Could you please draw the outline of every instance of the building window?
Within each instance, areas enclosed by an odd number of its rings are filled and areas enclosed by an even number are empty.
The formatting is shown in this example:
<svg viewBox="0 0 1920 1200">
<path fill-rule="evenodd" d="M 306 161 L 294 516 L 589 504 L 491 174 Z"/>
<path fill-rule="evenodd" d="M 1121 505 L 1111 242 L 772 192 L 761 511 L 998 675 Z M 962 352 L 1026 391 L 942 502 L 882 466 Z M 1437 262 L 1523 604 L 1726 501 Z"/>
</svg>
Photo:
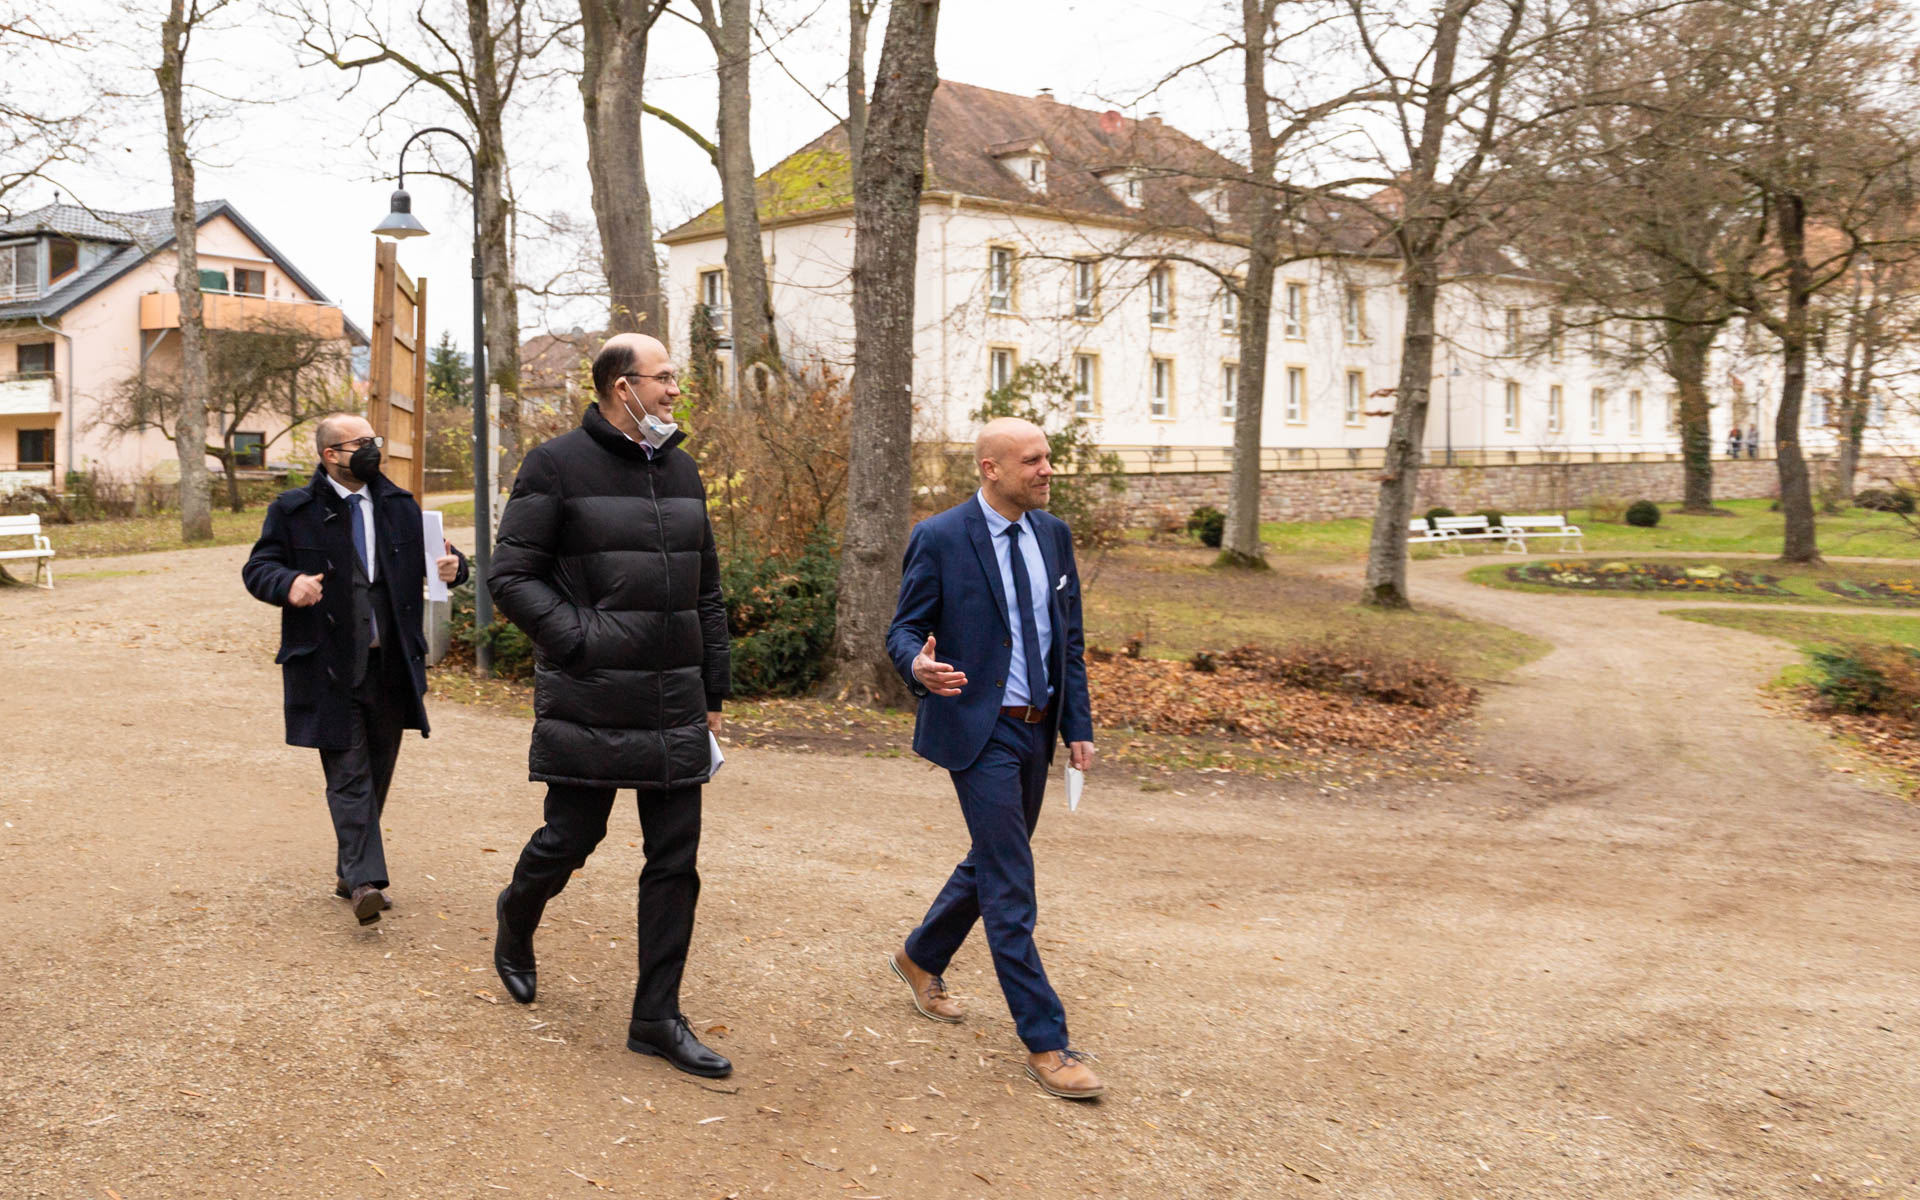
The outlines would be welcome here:
<svg viewBox="0 0 1920 1200">
<path fill-rule="evenodd" d="M 1073 407 L 1076 415 L 1088 415 L 1098 411 L 1098 364 L 1096 355 L 1076 353 L 1073 357 L 1073 374 L 1074 386 Z"/>
<path fill-rule="evenodd" d="M 1343 409 L 1343 419 L 1347 426 L 1361 426 L 1364 420 L 1364 405 L 1366 392 L 1363 372 L 1350 370 L 1346 373 Z"/>
<path fill-rule="evenodd" d="M 1669 392 L 1667 399 L 1667 412 L 1666 427 L 1669 432 L 1677 432 L 1680 427 L 1680 394 L 1676 392 Z"/>
<path fill-rule="evenodd" d="M 1563 314 L 1556 310 L 1550 316 L 1548 338 L 1548 356 L 1550 362 L 1557 363 L 1563 361 L 1565 334 Z"/>
<path fill-rule="evenodd" d="M 49 257 L 49 282 L 56 282 L 75 271 L 78 265 L 78 244 L 71 239 L 56 237 L 50 240 L 48 245 Z"/>
<path fill-rule="evenodd" d="M 998 391 L 1010 386 L 1015 369 L 1015 351 L 1009 348 L 992 348 L 989 352 L 989 385 L 991 390 Z"/>
<path fill-rule="evenodd" d="M 232 436 L 232 444 L 236 466 L 245 467 L 263 467 L 265 463 L 265 438 L 263 433 L 255 432 L 235 432 Z"/>
<path fill-rule="evenodd" d="M 1129 175 L 1124 181 L 1122 187 L 1122 199 L 1127 206 L 1137 208 L 1142 205 L 1142 180 L 1136 175 Z"/>
<path fill-rule="evenodd" d="M 37 244 L 29 242 L 0 248 L 0 300 L 7 300 L 39 296 L 38 261 Z"/>
<path fill-rule="evenodd" d="M 1238 295 L 1235 284 L 1229 284 L 1222 290 L 1220 310 L 1220 327 L 1223 333 L 1238 334 Z"/>
<path fill-rule="evenodd" d="M 1888 404 L 1884 395 L 1876 392 L 1871 397 L 1869 403 L 1867 424 L 1876 428 L 1884 426 L 1887 422 L 1888 410 Z"/>
<path fill-rule="evenodd" d="M 52 466 L 55 444 L 55 431 L 51 429 L 22 429 L 17 432 L 17 465 L 21 467 Z"/>
<path fill-rule="evenodd" d="M 1628 430 L 1630 435 L 1639 435 L 1642 430 L 1642 412 L 1643 400 L 1642 391 L 1632 389 L 1629 393 L 1628 402 Z"/>
<path fill-rule="evenodd" d="M 1366 341 L 1365 302 L 1365 288 L 1358 286 L 1348 286 L 1345 291 L 1343 321 L 1345 336 L 1348 343 L 1356 344 Z"/>
<path fill-rule="evenodd" d="M 993 312 L 1011 312 L 1013 308 L 1013 289 L 1014 251 L 1009 247 L 990 247 L 989 252 L 988 295 L 988 309 Z"/>
<path fill-rule="evenodd" d="M 1096 312 L 1098 288 L 1098 263 L 1091 260 L 1081 260 L 1074 263 L 1074 302 L 1073 315 L 1078 318 L 1092 318 Z"/>
<path fill-rule="evenodd" d="M 1633 321 L 1628 324 L 1628 347 L 1631 352 L 1636 355 L 1642 350 L 1643 327 L 1639 321 Z"/>
<path fill-rule="evenodd" d="M 1172 416 L 1174 403 L 1174 362 L 1169 358 L 1154 357 L 1151 361 L 1151 382 L 1150 415 L 1156 418 L 1166 418 Z"/>
<path fill-rule="evenodd" d="M 727 327 L 728 311 L 724 270 L 708 270 L 698 273 L 699 304 L 705 309 L 712 327 L 715 331 L 724 333 Z"/>
<path fill-rule="evenodd" d="M 1304 424 L 1306 420 L 1307 405 L 1306 386 L 1306 372 L 1304 367 L 1290 366 L 1285 369 L 1285 421 L 1290 424 Z"/>
<path fill-rule="evenodd" d="M 1036 155 L 1026 158 L 1021 173 L 1024 177 L 1024 181 L 1029 190 L 1039 193 L 1046 192 L 1046 168 L 1045 159 Z"/>
<path fill-rule="evenodd" d="M 1237 395 L 1239 383 L 1239 365 L 1234 362 L 1223 362 L 1221 376 L 1222 399 L 1221 406 L 1222 420 L 1231 421 L 1236 420 L 1237 408 Z"/>
<path fill-rule="evenodd" d="M 1306 314 L 1306 285 L 1298 282 L 1286 282 L 1283 289 L 1283 336 L 1292 339 L 1303 339 Z"/>
<path fill-rule="evenodd" d="M 54 369 L 54 344 L 50 342 L 38 342 L 34 343 L 18 343 L 16 349 L 16 369 L 22 375 L 32 375 L 51 374 Z"/>
<path fill-rule="evenodd" d="M 1513 381 L 1507 381 L 1504 386 L 1503 413 L 1503 429 L 1507 432 L 1517 432 L 1519 428 L 1521 395 L 1520 383 Z"/>
<path fill-rule="evenodd" d="M 1519 307 L 1510 307 L 1505 310 L 1505 355 L 1516 356 L 1522 352 L 1522 313 Z"/>
<path fill-rule="evenodd" d="M 1589 356 L 1597 361 L 1605 358 L 1605 335 L 1603 325 L 1596 322 L 1589 330 Z"/>
<path fill-rule="evenodd" d="M 1593 388 L 1590 395 L 1590 409 L 1589 432 L 1595 436 L 1604 433 L 1604 415 L 1608 392 L 1602 388 Z"/>
<path fill-rule="evenodd" d="M 241 268 L 234 271 L 233 289 L 236 294 L 263 297 L 266 293 L 266 278 L 265 271 Z"/>
<path fill-rule="evenodd" d="M 1150 324 L 1163 326 L 1171 323 L 1173 313 L 1172 304 L 1172 268 L 1162 264 L 1150 270 L 1147 277 L 1147 286 Z"/>
<path fill-rule="evenodd" d="M 1552 385 L 1549 389 L 1547 423 L 1548 433 L 1561 433 L 1564 426 L 1564 398 L 1562 385 Z"/>
<path fill-rule="evenodd" d="M 1810 427 L 1823 427 L 1826 423 L 1826 405 L 1827 393 L 1823 390 L 1811 390 L 1806 394 L 1804 410 L 1806 424 Z"/>
<path fill-rule="evenodd" d="M 202 269 L 198 271 L 200 291 L 208 293 L 225 294 L 229 292 L 228 276 L 223 270 Z"/>
</svg>

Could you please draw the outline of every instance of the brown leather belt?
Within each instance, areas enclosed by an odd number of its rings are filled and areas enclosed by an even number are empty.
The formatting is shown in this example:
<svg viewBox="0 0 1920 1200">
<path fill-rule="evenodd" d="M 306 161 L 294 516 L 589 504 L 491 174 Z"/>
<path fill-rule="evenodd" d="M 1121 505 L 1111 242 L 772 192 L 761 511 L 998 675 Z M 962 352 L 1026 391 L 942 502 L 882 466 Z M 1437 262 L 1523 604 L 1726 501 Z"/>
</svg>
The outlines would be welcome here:
<svg viewBox="0 0 1920 1200">
<path fill-rule="evenodd" d="M 1050 705 L 1037 707 L 1031 706 L 1004 706 L 1001 710 L 1002 715 L 1014 718 L 1029 724 L 1036 724 L 1045 721 L 1050 713 Z"/>
</svg>

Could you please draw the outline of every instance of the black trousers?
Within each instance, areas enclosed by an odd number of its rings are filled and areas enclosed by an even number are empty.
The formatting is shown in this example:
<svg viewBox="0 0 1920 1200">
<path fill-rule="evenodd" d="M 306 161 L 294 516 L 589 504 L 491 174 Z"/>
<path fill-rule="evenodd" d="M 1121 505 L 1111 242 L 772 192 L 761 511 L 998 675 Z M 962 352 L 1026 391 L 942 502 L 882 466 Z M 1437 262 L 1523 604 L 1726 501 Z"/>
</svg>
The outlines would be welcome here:
<svg viewBox="0 0 1920 1200">
<path fill-rule="evenodd" d="M 398 670 L 388 670 L 380 649 L 371 649 L 362 684 L 352 689 L 352 741 L 346 749 L 319 751 L 326 780 L 326 796 L 338 843 L 336 873 L 349 891 L 366 883 L 382 889 L 390 885 L 380 825 L 403 733 L 408 704 L 402 688 L 411 688 L 411 681 Z"/>
<path fill-rule="evenodd" d="M 656 1020 L 678 1016 L 680 987 L 691 937 L 700 883 L 696 865 L 701 819 L 701 788 L 697 785 L 670 790 L 636 792 L 646 860 L 638 881 L 637 928 L 638 975 L 632 1011 L 634 1020 Z M 530 932 L 536 928 L 548 900 L 560 893 L 605 835 L 616 789 L 549 784 L 544 808 L 545 822 L 524 847 L 504 896 L 503 915 L 513 929 Z"/>
</svg>

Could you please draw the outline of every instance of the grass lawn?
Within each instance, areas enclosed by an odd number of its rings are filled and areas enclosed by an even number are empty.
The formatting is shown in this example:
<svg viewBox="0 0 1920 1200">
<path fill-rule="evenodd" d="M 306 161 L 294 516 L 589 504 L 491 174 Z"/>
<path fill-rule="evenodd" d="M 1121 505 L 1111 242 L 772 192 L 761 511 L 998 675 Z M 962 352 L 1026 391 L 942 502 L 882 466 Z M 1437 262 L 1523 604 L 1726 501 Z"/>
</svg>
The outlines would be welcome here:
<svg viewBox="0 0 1920 1200">
<path fill-rule="evenodd" d="M 1774 576 L 1789 595 L 1772 596 L 1669 590 L 1588 590 L 1507 579 L 1507 568 L 1541 559 L 1508 557 L 1506 561 L 1492 561 L 1469 570 L 1468 579 L 1484 585 L 1512 590 L 1569 595 L 1615 597 L 1671 601 L 1686 598 L 1765 605 L 1770 603 L 1817 604 L 1862 607 L 1905 607 L 1891 603 L 1873 603 L 1864 599 L 1842 597 L 1819 587 L 1821 581 L 1845 581 L 1866 585 L 1884 581 L 1913 580 L 1920 583 L 1920 566 L 1831 563 L 1818 567 L 1795 566 L 1787 568 L 1771 562 L 1737 558 L 1702 557 L 1660 561 L 1675 566 L 1696 567 L 1712 565 L 1727 570 Z M 1634 556 L 1627 554 L 1611 557 L 1590 554 L 1548 560 L 1571 562 L 1631 562 Z"/>
<path fill-rule="evenodd" d="M 1691 610 L 1671 610 L 1662 614 L 1696 622 L 1733 628 L 1775 637 L 1788 641 L 1804 651 L 1815 646 L 1846 643 L 1896 644 L 1920 647 L 1920 616 L 1913 617 L 1867 614 L 1785 612 L 1760 609 L 1695 609 Z"/>
<path fill-rule="evenodd" d="M 61 560 L 188 548 L 189 544 L 181 538 L 179 513 L 172 512 L 148 516 L 80 522 L 68 525 L 43 523 L 42 531 L 54 547 L 56 572 Z M 194 546 L 252 543 L 259 535 L 265 509 L 252 509 L 239 514 L 217 507 L 212 514 L 213 542 L 192 543 Z"/>
<path fill-rule="evenodd" d="M 1215 569 L 1211 550 L 1129 544 L 1100 559 L 1091 555 L 1082 560 L 1087 644 L 1116 651 L 1140 636 L 1146 657 L 1187 659 L 1197 650 L 1223 650 L 1251 643 L 1277 647 L 1320 640 L 1356 644 L 1388 654 L 1443 661 L 1459 675 L 1482 679 L 1501 676 L 1549 649 L 1542 642 L 1501 626 L 1472 621 L 1433 608 L 1393 614 L 1359 606 L 1355 587 L 1299 572 L 1300 562 L 1276 559 L 1273 571 L 1253 573 Z"/>
<path fill-rule="evenodd" d="M 1784 539 L 1784 516 L 1769 510 L 1770 500 L 1725 500 L 1720 505 L 1734 515 L 1719 517 L 1688 516 L 1663 509 L 1661 523 L 1649 529 L 1595 520 L 1590 512 L 1577 508 L 1566 515 L 1583 530 L 1588 553 L 1629 554 L 1634 552 L 1729 553 L 1779 554 Z M 1920 558 L 1920 530 L 1894 515 L 1854 508 L 1841 515 L 1816 517 L 1817 539 L 1824 554 L 1848 556 Z M 1365 555 L 1372 521 L 1356 519 L 1317 523 L 1263 522 L 1262 538 L 1273 553 L 1313 561 L 1337 561 Z M 1416 552 L 1430 557 L 1434 550 Z"/>
</svg>

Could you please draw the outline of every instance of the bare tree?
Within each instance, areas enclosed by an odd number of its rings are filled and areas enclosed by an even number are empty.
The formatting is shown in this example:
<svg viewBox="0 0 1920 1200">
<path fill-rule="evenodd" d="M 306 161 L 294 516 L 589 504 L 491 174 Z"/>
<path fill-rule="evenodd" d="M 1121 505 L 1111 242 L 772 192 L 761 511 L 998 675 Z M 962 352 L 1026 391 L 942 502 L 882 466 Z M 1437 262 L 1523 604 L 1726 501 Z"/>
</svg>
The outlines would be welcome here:
<svg viewBox="0 0 1920 1200">
<path fill-rule="evenodd" d="M 664 338 L 665 320 L 642 143 L 641 118 L 649 36 L 669 0 L 581 0 L 583 67 L 580 84 L 588 143 L 588 164 L 603 267 L 609 293 L 609 332 L 644 330 Z"/>
<path fill-rule="evenodd" d="M 180 401 L 174 422 L 174 435 L 180 470 L 179 488 L 182 536 L 186 542 L 210 541 L 213 535 L 205 449 L 209 390 L 205 324 L 197 255 L 198 222 L 195 195 L 195 166 L 189 143 L 189 121 L 185 109 L 187 61 L 192 35 L 229 0 L 172 0 L 161 30 L 161 61 L 155 72 L 164 114 L 172 188 L 172 218 L 174 227 L 182 383 Z"/>
<path fill-rule="evenodd" d="M 46 180 L 59 165 L 76 161 L 85 153 L 89 128 L 79 103 L 65 109 L 30 88 L 0 89 L 0 220 L 12 214 L 10 194 L 30 184 Z M 79 34 L 69 29 L 49 27 L 44 6 L 29 9 L 24 3 L 0 4 L 0 61 L 41 63 L 49 78 L 62 68 L 45 69 L 50 59 L 65 53 L 75 54 L 85 48 Z"/>
<path fill-rule="evenodd" d="M 542 55 L 572 28 L 571 23 L 544 18 L 536 0 L 463 0 L 457 26 L 448 27 L 422 3 L 395 30 L 381 19 L 386 7 L 355 0 L 344 17 L 336 19 L 331 5 L 315 8 L 310 0 L 292 0 L 292 14 L 302 27 L 301 44 L 338 69 L 353 73 L 356 87 L 369 68 L 390 67 L 405 80 L 392 100 L 379 111 L 383 114 L 421 88 L 448 103 L 473 133 L 480 194 L 472 198 L 478 208 L 488 376 L 501 390 L 501 417 L 511 470 L 520 454 L 519 369 L 520 327 L 514 261 L 514 210 L 509 184 L 505 124 L 517 90 L 534 78 Z M 463 188 L 470 187 L 462 164 L 440 174 Z"/>
<path fill-rule="evenodd" d="M 725 259 L 731 302 L 731 335 L 736 387 L 745 387 L 746 367 L 759 362 L 778 368 L 780 361 L 758 212 L 758 198 L 750 140 L 752 40 L 752 0 L 692 0 L 702 29 L 716 54 L 718 94 L 718 156 L 726 239 Z"/>
<path fill-rule="evenodd" d="M 222 463 L 230 511 L 244 510 L 238 475 L 243 453 L 236 448 L 236 433 L 260 432 L 263 452 L 310 421 L 343 406 L 350 371 L 346 342 L 296 317 L 258 317 L 239 329 L 207 331 L 205 380 L 208 390 L 202 454 Z M 103 397 L 94 426 L 124 437 L 154 430 L 177 443 L 182 434 L 178 417 L 185 404 L 186 371 L 169 363 L 163 367 L 147 366 Z"/>
<path fill-rule="evenodd" d="M 1812 350 L 1835 384 L 1831 389 L 1821 389 L 1828 397 L 1824 423 L 1835 431 L 1837 453 L 1832 473 L 1822 489 L 1822 500 L 1830 512 L 1852 502 L 1866 431 L 1874 423 L 1876 411 L 1885 411 L 1884 394 L 1920 373 L 1916 352 L 1920 346 L 1920 265 L 1904 252 L 1891 256 L 1869 251 L 1852 268 L 1844 305 L 1835 313 L 1831 301 L 1817 320 Z M 1906 214 L 1889 211 L 1888 219 L 1905 225 Z"/>
<path fill-rule="evenodd" d="M 846 128 L 848 135 L 850 175 L 856 187 L 866 131 L 868 102 L 865 66 L 869 26 L 880 0 L 848 0 L 849 30 L 846 86 L 847 104 Z"/>
<path fill-rule="evenodd" d="M 885 633 L 891 617 L 910 520 L 913 330 L 917 234 L 926 166 L 925 135 L 932 95 L 938 81 L 935 48 L 940 0 L 894 0 L 888 18 L 855 191 L 855 260 L 852 274 L 855 340 L 847 515 L 840 568 L 834 660 L 827 687 L 840 696 L 869 703 L 906 704 L 909 694 L 885 652 Z"/>
</svg>

